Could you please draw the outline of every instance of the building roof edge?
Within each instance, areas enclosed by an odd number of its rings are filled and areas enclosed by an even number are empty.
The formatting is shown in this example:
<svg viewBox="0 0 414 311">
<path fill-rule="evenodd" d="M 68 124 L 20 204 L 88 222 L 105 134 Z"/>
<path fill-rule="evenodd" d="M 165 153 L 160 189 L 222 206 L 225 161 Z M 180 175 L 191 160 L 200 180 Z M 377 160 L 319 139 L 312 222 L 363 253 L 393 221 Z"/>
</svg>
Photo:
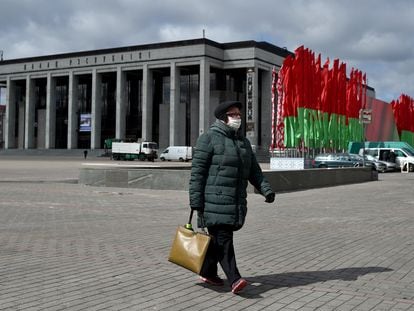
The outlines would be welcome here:
<svg viewBox="0 0 414 311">
<path fill-rule="evenodd" d="M 253 40 L 247 41 L 232 42 L 226 43 L 221 43 L 205 38 L 197 38 L 193 39 L 146 44 L 109 48 L 63 53 L 12 59 L 0 61 L 0 65 L 12 64 L 28 62 L 51 60 L 74 57 L 79 57 L 93 55 L 97 55 L 113 53 L 128 52 L 140 50 L 146 50 L 164 48 L 187 46 L 200 44 L 204 44 L 225 50 L 230 49 L 256 47 L 281 56 L 284 57 L 293 53 L 285 49 L 266 42 L 258 42 Z"/>
</svg>

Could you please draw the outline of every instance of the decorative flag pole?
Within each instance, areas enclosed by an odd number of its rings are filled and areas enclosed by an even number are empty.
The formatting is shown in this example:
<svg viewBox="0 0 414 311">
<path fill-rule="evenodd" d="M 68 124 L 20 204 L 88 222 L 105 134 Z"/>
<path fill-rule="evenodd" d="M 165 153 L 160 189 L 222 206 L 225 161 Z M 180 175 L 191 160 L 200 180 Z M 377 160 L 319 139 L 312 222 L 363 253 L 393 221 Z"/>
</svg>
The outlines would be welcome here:
<svg viewBox="0 0 414 311">
<path fill-rule="evenodd" d="M 271 138 L 270 151 L 272 154 L 275 147 L 276 134 L 275 123 L 275 113 L 276 115 L 275 107 L 276 109 L 275 102 L 276 82 L 276 71 L 274 66 L 272 70 L 272 74 L 271 97 L 271 110 L 272 108 L 271 120 L 272 124 L 271 129 Z"/>
<path fill-rule="evenodd" d="M 272 88 L 277 88 L 278 99 L 277 100 L 277 106 L 276 129 L 276 147 L 279 149 L 284 149 L 284 107 L 283 103 L 284 99 L 283 85 L 282 80 L 283 80 L 282 73 L 283 72 L 280 68 L 279 72 L 277 82 L 272 85 Z M 273 72 L 274 79 L 276 79 L 276 73 L 275 68 Z M 275 101 L 273 97 L 272 102 L 273 105 Z M 275 90 L 274 94 L 277 91 Z"/>
</svg>

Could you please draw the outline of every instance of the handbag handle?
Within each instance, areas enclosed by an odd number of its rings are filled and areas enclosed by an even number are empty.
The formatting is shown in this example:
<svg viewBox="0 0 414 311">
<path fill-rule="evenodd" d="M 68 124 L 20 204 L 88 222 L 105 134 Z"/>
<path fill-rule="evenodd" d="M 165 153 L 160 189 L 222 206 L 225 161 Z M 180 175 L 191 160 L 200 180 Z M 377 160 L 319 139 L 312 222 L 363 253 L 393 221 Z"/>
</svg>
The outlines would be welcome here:
<svg viewBox="0 0 414 311">
<path fill-rule="evenodd" d="M 201 224 L 201 230 L 206 233 L 204 219 L 204 215 L 201 213 L 199 213 L 200 220 Z M 193 223 L 192 222 L 192 219 L 194 210 L 192 209 L 191 209 L 189 218 L 188 223 L 189 224 Z"/>
<path fill-rule="evenodd" d="M 189 209 L 191 210 L 189 218 L 188 223 L 191 224 L 194 210 L 193 209 Z"/>
</svg>

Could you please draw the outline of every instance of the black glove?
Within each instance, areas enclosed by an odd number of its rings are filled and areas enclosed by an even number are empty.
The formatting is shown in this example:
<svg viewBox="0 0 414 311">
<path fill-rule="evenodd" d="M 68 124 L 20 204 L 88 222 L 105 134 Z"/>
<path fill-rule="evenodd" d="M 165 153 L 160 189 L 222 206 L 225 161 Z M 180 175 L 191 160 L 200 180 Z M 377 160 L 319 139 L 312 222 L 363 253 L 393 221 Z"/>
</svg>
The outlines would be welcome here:
<svg viewBox="0 0 414 311">
<path fill-rule="evenodd" d="M 265 199 L 266 197 L 265 202 L 269 203 L 273 203 L 275 199 L 275 193 L 270 193 L 266 195 L 265 197 Z"/>
</svg>

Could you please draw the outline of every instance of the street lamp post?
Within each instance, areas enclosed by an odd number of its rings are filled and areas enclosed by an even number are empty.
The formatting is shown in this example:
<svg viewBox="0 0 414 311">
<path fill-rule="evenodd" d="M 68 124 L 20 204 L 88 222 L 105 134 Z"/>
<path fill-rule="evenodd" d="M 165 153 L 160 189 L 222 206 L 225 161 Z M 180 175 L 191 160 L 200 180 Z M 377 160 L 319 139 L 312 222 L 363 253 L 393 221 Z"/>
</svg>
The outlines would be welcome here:
<svg viewBox="0 0 414 311">
<path fill-rule="evenodd" d="M 362 124 L 363 138 L 362 140 L 363 144 L 363 165 L 365 168 L 365 138 L 366 140 L 365 134 L 365 130 L 366 126 L 364 125 L 372 123 L 371 122 L 372 116 L 372 109 L 360 109 L 359 112 L 359 123 Z"/>
</svg>

